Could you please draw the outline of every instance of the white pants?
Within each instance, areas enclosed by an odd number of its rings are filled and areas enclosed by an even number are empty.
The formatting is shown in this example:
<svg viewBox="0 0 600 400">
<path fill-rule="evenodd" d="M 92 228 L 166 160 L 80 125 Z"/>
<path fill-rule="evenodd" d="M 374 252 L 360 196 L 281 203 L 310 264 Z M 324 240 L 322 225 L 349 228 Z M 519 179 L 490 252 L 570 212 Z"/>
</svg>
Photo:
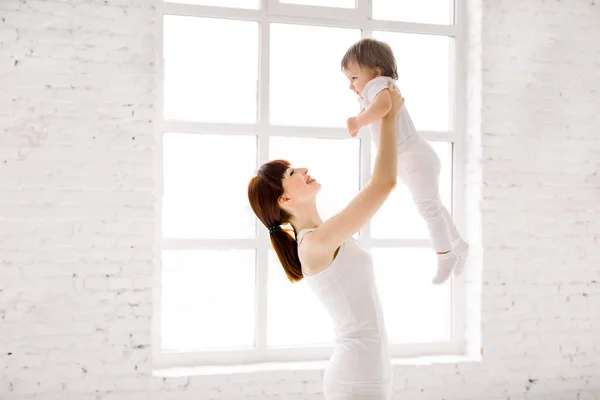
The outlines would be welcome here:
<svg viewBox="0 0 600 400">
<path fill-rule="evenodd" d="M 427 223 L 434 249 L 438 252 L 446 252 L 452 249 L 451 242 L 460 237 L 451 215 L 442 203 L 439 192 L 439 180 L 441 165 L 440 161 L 432 147 L 423 139 L 419 137 L 410 138 L 411 143 L 398 154 L 398 162 L 399 176 L 408 188 L 420 214 Z"/>
<path fill-rule="evenodd" d="M 366 341 L 359 349 L 350 349 L 346 347 L 336 348 L 325 370 L 323 378 L 323 387 L 325 400 L 391 400 L 391 394 L 393 382 L 393 377 L 389 356 L 379 356 L 381 349 L 376 346 L 372 349 Z"/>
</svg>

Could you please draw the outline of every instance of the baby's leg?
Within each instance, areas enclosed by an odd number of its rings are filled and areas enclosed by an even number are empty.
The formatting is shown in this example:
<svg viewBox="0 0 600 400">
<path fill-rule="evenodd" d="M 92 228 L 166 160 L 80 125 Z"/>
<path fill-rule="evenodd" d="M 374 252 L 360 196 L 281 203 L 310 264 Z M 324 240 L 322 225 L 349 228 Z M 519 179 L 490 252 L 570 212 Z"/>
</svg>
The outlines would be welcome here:
<svg viewBox="0 0 600 400">
<path fill-rule="evenodd" d="M 458 261 L 456 265 L 454 270 L 454 274 L 458 276 L 464 271 L 470 247 L 467 242 L 462 239 L 456 227 L 452 217 L 446 208 L 444 206 L 443 210 L 446 220 L 453 250 L 453 252 L 458 256 Z"/>
<path fill-rule="evenodd" d="M 441 165 L 437 156 L 428 143 L 421 141 L 399 156 L 399 166 L 402 177 L 410 192 L 420 214 L 426 222 L 434 248 L 438 254 L 438 266 L 436 275 L 432 282 L 437 284 L 443 283 L 451 274 L 457 263 L 458 258 L 452 251 L 451 235 L 446 217 L 448 213 L 441 201 L 438 185 Z"/>
<path fill-rule="evenodd" d="M 447 224 L 448 231 L 451 242 L 452 243 L 460 239 L 460 235 L 453 220 L 453 218 L 445 206 L 441 206 L 443 207 L 442 211 L 446 220 Z"/>
</svg>

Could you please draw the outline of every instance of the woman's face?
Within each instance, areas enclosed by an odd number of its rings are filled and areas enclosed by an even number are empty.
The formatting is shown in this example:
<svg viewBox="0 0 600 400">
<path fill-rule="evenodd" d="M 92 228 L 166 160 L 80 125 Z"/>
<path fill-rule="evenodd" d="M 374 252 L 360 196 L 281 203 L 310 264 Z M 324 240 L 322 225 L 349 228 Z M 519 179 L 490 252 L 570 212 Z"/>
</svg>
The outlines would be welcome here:
<svg viewBox="0 0 600 400">
<path fill-rule="evenodd" d="M 294 203 L 302 203 L 308 200 L 312 200 L 320 190 L 321 184 L 317 180 L 310 177 L 306 168 L 296 168 L 290 167 L 285 172 L 282 180 L 282 184 L 284 191 L 284 197 L 289 198 L 292 202 L 287 205 L 291 205 Z"/>
</svg>

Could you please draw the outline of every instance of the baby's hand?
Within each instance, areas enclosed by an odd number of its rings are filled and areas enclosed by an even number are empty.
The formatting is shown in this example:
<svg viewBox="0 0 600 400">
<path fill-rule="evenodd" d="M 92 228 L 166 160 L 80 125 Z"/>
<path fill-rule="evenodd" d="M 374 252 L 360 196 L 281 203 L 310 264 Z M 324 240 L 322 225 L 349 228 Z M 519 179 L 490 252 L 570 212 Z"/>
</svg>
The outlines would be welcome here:
<svg viewBox="0 0 600 400">
<path fill-rule="evenodd" d="M 357 117 L 351 117 L 347 119 L 347 128 L 351 136 L 352 137 L 356 137 L 360 128 L 358 122 Z"/>
</svg>

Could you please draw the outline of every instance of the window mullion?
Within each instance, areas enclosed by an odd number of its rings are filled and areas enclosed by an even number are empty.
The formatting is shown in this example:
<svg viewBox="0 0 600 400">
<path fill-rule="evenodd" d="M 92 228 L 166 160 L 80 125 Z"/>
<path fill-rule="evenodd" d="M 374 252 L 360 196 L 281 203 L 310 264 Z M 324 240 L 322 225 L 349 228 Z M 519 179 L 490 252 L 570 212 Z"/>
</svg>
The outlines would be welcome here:
<svg viewBox="0 0 600 400">
<path fill-rule="evenodd" d="M 360 153 L 359 182 L 360 188 L 365 186 L 371 177 L 371 154 L 370 135 L 368 131 L 369 127 L 365 127 L 361 133 Z M 371 0 L 357 0 L 358 15 L 362 22 L 362 37 L 372 37 L 372 32 L 367 24 L 372 14 Z M 366 243 L 370 242 L 371 237 L 370 220 L 363 225 L 360 231 L 360 238 Z"/>
<path fill-rule="evenodd" d="M 162 312 L 161 308 L 162 300 L 162 252 L 164 247 L 162 230 L 163 200 L 163 150 L 164 118 L 164 51 L 163 47 L 164 35 L 164 16 L 163 11 L 164 3 L 160 0 L 157 5 L 157 27 L 158 33 L 156 39 L 156 64 L 157 68 L 156 79 L 156 117 L 154 123 L 154 131 L 156 143 L 154 170 L 156 181 L 160 184 L 155 184 L 155 208 L 156 212 L 154 222 L 154 243 L 157 249 L 154 253 L 153 262 L 155 266 L 153 276 L 153 297 L 152 306 L 153 310 L 152 327 L 152 358 L 154 359 L 161 356 L 162 350 Z"/>
<path fill-rule="evenodd" d="M 267 303 L 268 269 L 268 250 L 267 246 L 263 245 L 267 240 L 264 228 L 260 227 L 258 232 L 259 240 L 259 245 L 256 250 L 256 278 L 255 285 L 256 289 L 255 308 L 255 344 L 257 351 L 266 348 L 267 330 Z"/>
<path fill-rule="evenodd" d="M 208 18 L 218 18 L 238 20 L 253 21 L 259 20 L 260 16 L 262 15 L 261 10 L 211 6 L 170 2 L 161 2 L 162 9 L 164 14 L 184 16 Z"/>
<path fill-rule="evenodd" d="M 452 170 L 451 174 L 452 184 L 452 206 L 451 213 L 459 231 L 466 234 L 466 195 L 465 191 L 467 150 L 466 145 L 467 69 L 466 61 L 465 16 L 464 0 L 454 0 L 454 10 L 453 17 L 456 30 L 452 54 L 453 59 L 451 63 L 452 72 L 450 76 L 451 92 L 450 104 L 453 104 L 450 114 L 453 119 L 453 131 L 451 137 L 453 143 L 452 152 Z M 467 311 L 466 288 L 464 280 L 459 279 L 452 282 L 452 335 L 453 341 L 458 342 L 461 352 L 466 352 L 466 315 Z"/>
<path fill-rule="evenodd" d="M 378 31 L 383 31 L 398 32 L 416 34 L 436 35 L 443 36 L 455 37 L 458 31 L 457 27 L 453 25 L 432 24 L 397 21 L 388 21 L 368 19 L 366 23 L 368 29 Z"/>
<path fill-rule="evenodd" d="M 257 240 L 254 238 L 239 239 L 239 238 L 234 239 L 230 238 L 212 239 L 192 239 L 170 238 L 162 238 L 162 250 L 189 249 L 254 249 L 257 245 Z"/>
<path fill-rule="evenodd" d="M 258 119 L 259 125 L 257 143 L 257 160 L 259 166 L 268 161 L 269 157 L 269 139 L 268 135 L 270 95 L 269 91 L 270 73 L 270 23 L 267 16 L 268 0 L 261 0 L 261 18 L 259 24 L 259 62 L 258 92 Z M 255 346 L 258 351 L 265 349 L 267 344 L 267 309 L 268 269 L 268 245 L 269 239 L 267 230 L 257 221 L 258 227 L 257 235 L 258 239 L 258 246 L 256 250 L 256 267 L 255 330 Z"/>
<path fill-rule="evenodd" d="M 366 185 L 371 177 L 371 155 L 370 136 L 368 133 L 364 135 L 362 131 L 361 134 L 360 151 L 359 184 L 361 189 Z M 361 240 L 369 241 L 370 237 L 370 220 L 368 220 L 363 226 L 360 231 L 360 236 Z M 363 128 L 363 130 L 368 130 L 368 128 Z"/>
<path fill-rule="evenodd" d="M 359 10 L 356 8 L 348 8 L 328 6 L 319 6 L 299 4 L 283 3 L 278 0 L 269 0 L 269 7 L 268 11 L 270 16 L 290 16 L 304 18 L 320 18 L 325 17 L 330 19 L 346 21 L 351 20 L 356 20 L 358 15 Z"/>
<path fill-rule="evenodd" d="M 358 11 L 360 18 L 363 22 L 362 35 L 364 37 L 372 37 L 372 29 L 369 23 L 372 17 L 372 6 L 371 4 L 372 0 L 357 0 Z"/>
</svg>

